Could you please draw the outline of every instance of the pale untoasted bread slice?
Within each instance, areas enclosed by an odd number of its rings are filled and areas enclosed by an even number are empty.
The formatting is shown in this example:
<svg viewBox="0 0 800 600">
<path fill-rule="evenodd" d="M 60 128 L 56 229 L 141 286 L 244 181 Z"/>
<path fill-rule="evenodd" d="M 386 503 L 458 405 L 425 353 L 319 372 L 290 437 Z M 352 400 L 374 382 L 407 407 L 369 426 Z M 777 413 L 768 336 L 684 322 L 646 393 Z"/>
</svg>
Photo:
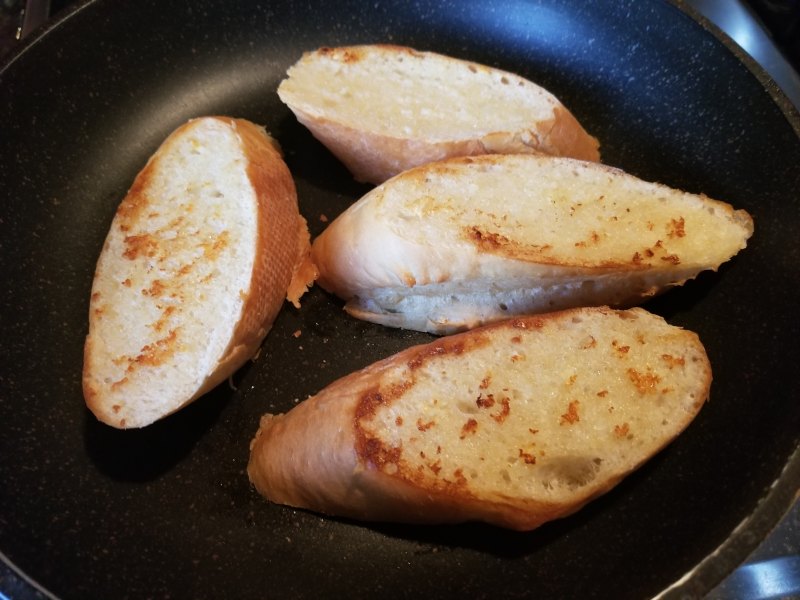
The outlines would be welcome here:
<svg viewBox="0 0 800 600">
<path fill-rule="evenodd" d="M 746 212 L 719 201 L 646 182 L 611 167 L 572 159 L 529 155 L 488 155 L 443 161 L 412 169 L 372 190 L 333 221 L 312 245 L 312 258 L 320 272 L 319 284 L 347 301 L 346 310 L 353 316 L 385 325 L 447 334 L 511 316 L 589 305 L 632 306 L 669 287 L 681 284 L 705 270 L 713 270 L 744 248 L 753 231 L 753 221 Z"/>
<path fill-rule="evenodd" d="M 598 143 L 555 96 L 538 85 L 508 72 L 430 52 L 419 52 L 406 47 L 382 44 L 320 49 L 306 53 L 288 71 L 288 77 L 279 85 L 278 94 L 305 126 L 340 159 L 358 180 L 377 184 L 408 168 L 449 157 L 490 153 L 517 153 L 542 152 L 588 160 L 599 160 Z"/>
<path fill-rule="evenodd" d="M 299 213 L 293 180 L 274 141 L 259 127 L 244 120 L 210 117 L 190 121 L 169 136 L 139 174 L 116 212 L 96 267 L 90 303 L 89 332 L 85 344 L 83 382 L 85 401 L 98 419 L 118 428 L 142 427 L 176 411 L 221 382 L 255 354 L 288 293 L 295 304 L 315 275 L 308 265 L 310 242 L 306 224 Z"/>
<path fill-rule="evenodd" d="M 509 320 L 409 349 L 341 379 L 281 416 L 266 415 L 251 445 L 248 475 L 258 491 L 273 502 L 356 519 L 425 523 L 448 523 L 478 520 L 517 530 L 530 530 L 547 521 L 568 515 L 602 494 L 672 441 L 693 420 L 708 396 L 712 371 L 699 337 L 639 308 L 619 312 L 606 308 L 582 308 L 539 316 Z"/>
</svg>

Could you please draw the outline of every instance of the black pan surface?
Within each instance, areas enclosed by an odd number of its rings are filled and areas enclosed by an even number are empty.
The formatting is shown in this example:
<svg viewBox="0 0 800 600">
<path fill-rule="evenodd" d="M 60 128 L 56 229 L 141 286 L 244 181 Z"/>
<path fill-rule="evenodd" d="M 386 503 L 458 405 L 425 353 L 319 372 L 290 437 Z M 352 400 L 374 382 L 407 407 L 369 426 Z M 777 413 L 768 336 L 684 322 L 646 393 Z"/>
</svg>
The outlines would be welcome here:
<svg viewBox="0 0 800 600">
<path fill-rule="evenodd" d="M 64 598 L 471 597 L 603 598 L 692 597 L 704 594 L 745 558 L 789 506 L 800 485 L 798 368 L 793 357 L 800 334 L 797 315 L 800 217 L 800 117 L 759 70 L 686 8 L 664 1 L 507 0 L 239 2 L 217 0 L 116 2 L 100 0 L 83 4 L 34 40 L 0 69 L 0 263 L 3 283 L 0 295 L 0 554 L 44 590 Z M 748 248 L 716 273 L 708 273 L 646 305 L 672 322 L 698 332 L 707 347 L 715 377 L 710 401 L 690 428 L 670 447 L 610 493 L 573 516 L 524 535 L 480 525 L 421 527 L 354 523 L 272 505 L 253 492 L 245 473 L 248 445 L 263 412 L 285 411 L 339 376 L 430 337 L 359 322 L 345 316 L 338 301 L 315 288 L 298 311 L 286 304 L 257 359 L 234 376 L 235 389 L 225 384 L 182 412 L 141 431 L 116 431 L 98 423 L 83 406 L 80 379 L 92 270 L 113 213 L 136 173 L 169 132 L 190 117 L 215 113 L 247 118 L 266 126 L 282 143 L 312 235 L 369 188 L 356 183 L 278 100 L 275 90 L 287 67 L 307 48 L 369 42 L 389 42 L 438 51 L 515 71 L 553 90 L 602 143 L 604 161 L 642 177 L 728 201 L 754 215 L 757 230 Z"/>
</svg>

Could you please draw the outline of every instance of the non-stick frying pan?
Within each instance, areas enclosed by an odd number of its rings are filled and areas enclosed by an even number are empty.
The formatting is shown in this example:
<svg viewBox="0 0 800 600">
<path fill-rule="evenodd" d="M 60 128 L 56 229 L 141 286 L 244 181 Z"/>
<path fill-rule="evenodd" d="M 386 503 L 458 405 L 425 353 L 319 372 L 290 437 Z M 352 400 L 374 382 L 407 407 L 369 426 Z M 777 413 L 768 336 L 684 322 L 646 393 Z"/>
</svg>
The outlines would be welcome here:
<svg viewBox="0 0 800 600">
<path fill-rule="evenodd" d="M 39 36 L 0 69 L 0 259 L 2 267 L 0 405 L 0 553 L 37 585 L 63 598 L 255 598 L 342 597 L 599 598 L 690 597 L 704 594 L 743 560 L 790 505 L 800 482 L 797 306 L 800 259 L 800 118 L 760 70 L 682 5 L 663 1 L 520 0 L 231 2 L 220 0 L 115 2 L 102 0 L 83 4 Z M 360 322 L 346 316 L 337 300 L 315 288 L 299 311 L 286 304 L 257 359 L 188 409 L 143 430 L 117 431 L 97 422 L 83 406 L 80 380 L 92 270 L 115 208 L 146 159 L 173 128 L 191 117 L 214 113 L 243 117 L 265 125 L 281 142 L 313 235 L 366 190 L 298 123 L 274 93 L 286 69 L 307 48 L 385 41 L 438 51 L 515 71 L 553 90 L 601 142 L 604 161 L 644 178 L 723 199 L 753 214 L 757 230 L 748 248 L 731 262 L 647 304 L 649 309 L 701 335 L 715 370 L 711 399 L 688 430 L 670 447 L 608 494 L 573 516 L 523 535 L 477 524 L 423 527 L 355 523 L 269 504 L 252 491 L 245 474 L 248 446 L 262 412 L 284 411 L 343 374 L 429 337 Z"/>
</svg>

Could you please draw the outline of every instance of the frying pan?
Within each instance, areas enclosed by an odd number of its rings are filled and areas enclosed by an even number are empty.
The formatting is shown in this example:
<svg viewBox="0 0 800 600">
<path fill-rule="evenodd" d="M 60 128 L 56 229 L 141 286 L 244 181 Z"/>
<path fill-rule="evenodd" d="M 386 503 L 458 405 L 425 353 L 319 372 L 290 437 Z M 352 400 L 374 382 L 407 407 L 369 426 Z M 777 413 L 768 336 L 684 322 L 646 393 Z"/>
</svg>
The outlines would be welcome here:
<svg viewBox="0 0 800 600">
<path fill-rule="evenodd" d="M 410 3 L 391 0 L 232 3 L 222 0 L 112 2 L 101 0 L 80 5 L 33 40 L 0 69 L 1 306 L 2 364 L 0 375 L 0 553 L 36 588 L 66 598 L 450 597 L 625 598 L 701 596 L 741 562 L 790 506 L 800 484 L 798 371 L 793 356 L 800 334 L 797 317 L 800 214 L 800 117 L 761 71 L 691 10 L 668 1 L 468 0 Z M 356 523 L 269 504 L 252 491 L 245 473 L 248 445 L 262 413 L 285 411 L 340 376 L 429 337 L 360 322 L 346 316 L 337 300 L 315 288 L 299 310 L 285 305 L 256 360 L 241 369 L 234 378 L 183 411 L 143 430 L 117 431 L 98 423 L 85 408 L 79 386 L 92 271 L 113 213 L 136 173 L 169 132 L 188 118 L 211 113 L 243 117 L 265 125 L 282 144 L 312 234 L 366 191 L 294 119 L 274 93 L 286 69 L 307 48 L 386 41 L 437 51 L 514 71 L 552 90 L 601 141 L 604 161 L 644 178 L 725 200 L 753 214 L 757 230 L 748 248 L 724 267 L 648 303 L 647 308 L 701 335 L 715 371 L 710 401 L 690 428 L 667 449 L 609 493 L 575 515 L 523 535 L 478 524 L 424 527 Z"/>
</svg>

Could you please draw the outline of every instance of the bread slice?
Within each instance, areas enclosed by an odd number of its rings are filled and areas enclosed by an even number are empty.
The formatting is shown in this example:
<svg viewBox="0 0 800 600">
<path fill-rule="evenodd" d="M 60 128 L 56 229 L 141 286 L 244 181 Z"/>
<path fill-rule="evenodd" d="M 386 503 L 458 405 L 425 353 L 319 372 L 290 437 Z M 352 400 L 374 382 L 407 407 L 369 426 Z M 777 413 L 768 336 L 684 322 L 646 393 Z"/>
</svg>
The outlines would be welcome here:
<svg viewBox="0 0 800 600">
<path fill-rule="evenodd" d="M 265 415 L 251 446 L 248 474 L 258 492 L 273 502 L 355 519 L 423 523 L 451 523 L 477 520 L 517 530 L 530 530 L 550 520 L 571 514 L 612 487 L 673 440 L 693 420 L 708 396 L 712 374 L 704 348 L 695 334 L 672 325 L 641 308 L 619 311 L 603 308 L 583 308 L 505 321 L 405 350 L 335 382 L 283 415 Z"/>
<path fill-rule="evenodd" d="M 598 141 L 587 133 L 576 119 L 556 97 L 536 84 L 508 72 L 430 52 L 421 52 L 405 47 L 384 44 L 320 49 L 306 53 L 288 71 L 288 76 L 278 87 L 279 97 L 305 126 L 344 163 L 357 180 L 378 184 L 408 168 L 449 157 L 490 153 L 517 153 L 540 152 L 589 160 L 599 160 Z"/>
<path fill-rule="evenodd" d="M 373 189 L 331 223 L 312 245 L 312 258 L 320 272 L 319 284 L 347 301 L 346 310 L 353 316 L 385 325 L 446 334 L 515 315 L 536 313 L 583 305 L 632 306 L 669 287 L 679 285 L 706 269 L 714 269 L 744 248 L 754 229 L 750 215 L 725 203 L 646 182 L 612 167 L 572 159 L 531 155 L 486 155 L 452 159 L 412 169 Z"/>
<path fill-rule="evenodd" d="M 294 183 L 276 144 L 263 129 L 247 121 L 220 117 L 194 119 L 172 132 L 139 174 L 115 215 L 96 266 L 90 302 L 89 330 L 84 351 L 83 388 L 87 405 L 99 420 L 118 428 L 143 427 L 179 409 L 223 381 L 255 354 L 288 293 L 295 304 L 314 275 L 308 260 L 310 241 L 306 224 L 299 212 Z"/>
</svg>

